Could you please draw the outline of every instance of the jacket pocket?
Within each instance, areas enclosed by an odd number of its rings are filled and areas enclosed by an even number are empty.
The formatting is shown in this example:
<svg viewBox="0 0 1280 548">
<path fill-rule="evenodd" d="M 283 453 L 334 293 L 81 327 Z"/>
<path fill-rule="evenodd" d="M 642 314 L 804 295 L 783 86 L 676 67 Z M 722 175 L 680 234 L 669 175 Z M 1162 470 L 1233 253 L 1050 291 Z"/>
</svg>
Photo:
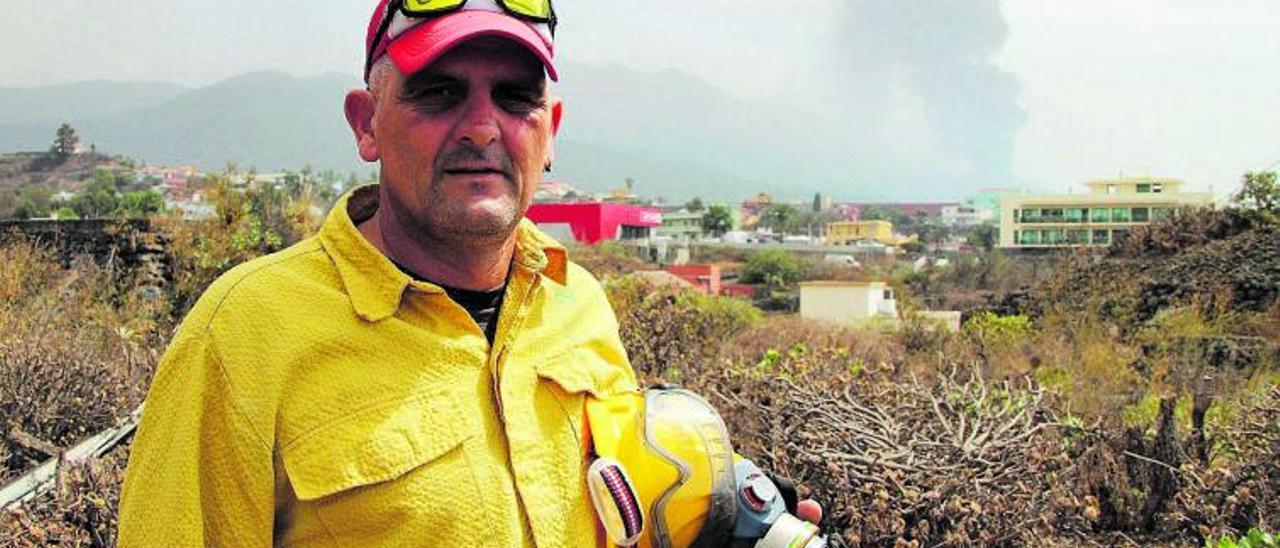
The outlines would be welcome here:
<svg viewBox="0 0 1280 548">
<path fill-rule="evenodd" d="M 458 419 L 458 406 L 452 394 L 442 387 L 420 397 L 378 404 L 354 412 L 337 421 L 314 429 L 281 449 L 282 463 L 299 503 L 297 515 L 314 515 L 329 536 L 326 546 L 383 546 L 478 545 L 478 524 L 486 520 L 468 442 L 473 436 Z"/>
<path fill-rule="evenodd" d="M 456 425 L 457 407 L 450 393 L 441 388 L 416 398 L 382 403 L 360 410 L 333 423 L 315 428 L 282 448 L 281 454 L 286 472 L 299 500 L 314 500 L 350 489 L 390 481 L 449 453 L 471 437 Z"/>
</svg>

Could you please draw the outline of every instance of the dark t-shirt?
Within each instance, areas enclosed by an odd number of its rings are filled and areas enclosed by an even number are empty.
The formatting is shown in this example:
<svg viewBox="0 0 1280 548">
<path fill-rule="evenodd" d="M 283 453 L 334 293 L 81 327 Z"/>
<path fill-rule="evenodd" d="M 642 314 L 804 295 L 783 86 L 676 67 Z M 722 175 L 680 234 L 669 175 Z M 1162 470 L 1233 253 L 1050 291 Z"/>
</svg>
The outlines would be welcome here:
<svg viewBox="0 0 1280 548">
<path fill-rule="evenodd" d="M 498 316 L 505 293 L 506 285 L 490 291 L 474 291 L 451 287 L 434 281 L 422 278 L 403 266 L 392 261 L 398 268 L 416 280 L 434 284 L 442 288 L 451 299 L 466 310 L 492 345 L 495 336 Z"/>
<path fill-rule="evenodd" d="M 472 318 L 484 333 L 491 345 L 495 337 L 498 313 L 502 304 L 506 286 L 490 291 L 474 291 L 449 287 L 436 283 L 443 288 L 451 299 L 468 311 Z"/>
</svg>

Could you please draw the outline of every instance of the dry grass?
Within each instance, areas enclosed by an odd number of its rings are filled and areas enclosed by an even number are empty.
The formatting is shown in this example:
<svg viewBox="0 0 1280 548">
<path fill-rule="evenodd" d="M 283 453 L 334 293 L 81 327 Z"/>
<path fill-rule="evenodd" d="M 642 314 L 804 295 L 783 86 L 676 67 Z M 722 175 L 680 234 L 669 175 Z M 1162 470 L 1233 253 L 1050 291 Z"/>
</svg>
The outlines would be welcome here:
<svg viewBox="0 0 1280 548">
<path fill-rule="evenodd" d="M 149 300 L 135 288 L 126 275 L 85 258 L 78 259 L 65 271 L 50 251 L 30 242 L 21 241 L 0 247 L 0 261 L 7 265 L 0 283 L 4 298 L 0 308 L 0 416 L 7 417 L 3 426 L 7 457 L 0 465 L 0 476 L 11 475 L 48 456 L 14 441 L 29 436 L 63 450 L 115 423 L 139 405 L 159 352 L 168 336 L 168 304 L 163 299 Z"/>
<path fill-rule="evenodd" d="M 606 282 L 633 365 L 645 381 L 676 381 L 706 395 L 723 410 L 738 449 L 767 467 L 800 480 L 802 490 L 826 503 L 825 530 L 844 543 L 876 546 L 1203 544 L 1204 538 L 1241 534 L 1254 525 L 1275 530 L 1280 508 L 1280 302 L 1242 314 L 1229 311 L 1234 295 L 1165 307 L 1148 315 L 1143 299 L 1086 276 L 1062 277 L 1078 281 L 1071 302 L 1037 306 L 1031 321 L 989 316 L 952 335 L 909 321 L 897 327 L 877 323 L 856 329 L 762 314 L 745 301 L 710 297 L 623 280 Z M 176 315 L 221 269 L 282 244 L 248 216 L 171 228 L 180 278 L 165 297 L 147 301 L 127 275 L 84 259 L 65 271 L 49 251 L 23 241 L 0 246 L 0 414 L 5 418 L 0 475 L 10 475 L 42 458 L 38 451 L 15 441 L 11 428 L 61 448 L 116 422 L 138 403 Z M 126 450 L 99 461 L 63 470 L 57 490 L 0 519 L 0 540 L 18 546 L 58 544 L 101 546 L 113 544 L 116 502 Z M 584 257 L 599 271 L 622 273 L 637 265 L 635 258 L 604 248 Z M 1214 396 L 1198 430 L 1194 419 L 1206 392 Z M 1000 277 L 972 264 L 966 277 Z"/>
</svg>

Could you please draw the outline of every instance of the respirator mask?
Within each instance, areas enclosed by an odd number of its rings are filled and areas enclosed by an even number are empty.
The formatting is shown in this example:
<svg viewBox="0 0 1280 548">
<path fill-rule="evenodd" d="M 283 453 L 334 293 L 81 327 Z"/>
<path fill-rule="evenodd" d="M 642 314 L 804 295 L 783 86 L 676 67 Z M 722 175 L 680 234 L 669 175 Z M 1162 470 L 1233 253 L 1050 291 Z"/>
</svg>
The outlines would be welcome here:
<svg viewBox="0 0 1280 548">
<path fill-rule="evenodd" d="M 595 456 L 588 469 L 588 487 L 597 515 L 609 539 L 615 545 L 660 548 L 704 547 L 823 548 L 827 545 L 815 526 L 790 514 L 778 488 L 755 464 L 734 454 L 723 420 L 710 404 L 689 390 L 663 387 L 587 401 L 587 413 Z"/>
</svg>

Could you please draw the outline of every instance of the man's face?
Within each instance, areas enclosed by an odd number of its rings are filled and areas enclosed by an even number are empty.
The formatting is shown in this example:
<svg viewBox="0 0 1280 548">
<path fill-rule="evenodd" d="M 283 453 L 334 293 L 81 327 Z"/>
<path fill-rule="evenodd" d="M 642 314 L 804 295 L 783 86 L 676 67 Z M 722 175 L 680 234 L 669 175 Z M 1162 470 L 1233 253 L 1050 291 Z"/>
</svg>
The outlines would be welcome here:
<svg viewBox="0 0 1280 548">
<path fill-rule="evenodd" d="M 558 121 L 559 103 L 548 96 L 542 65 L 528 50 L 500 38 L 480 38 L 463 44 L 445 54 L 423 70 L 407 77 L 394 70 L 378 94 L 372 123 L 377 156 L 381 159 L 382 204 L 406 236 L 451 241 L 494 241 L 507 239 L 531 201 L 549 157 L 552 138 Z"/>
</svg>

